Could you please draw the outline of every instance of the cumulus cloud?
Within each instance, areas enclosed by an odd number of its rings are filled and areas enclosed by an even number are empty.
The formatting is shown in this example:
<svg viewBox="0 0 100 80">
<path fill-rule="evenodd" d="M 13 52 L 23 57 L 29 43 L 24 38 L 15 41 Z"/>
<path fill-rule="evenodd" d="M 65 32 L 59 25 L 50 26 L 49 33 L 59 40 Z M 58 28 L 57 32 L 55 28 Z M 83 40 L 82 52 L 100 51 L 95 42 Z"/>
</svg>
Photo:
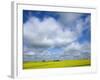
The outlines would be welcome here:
<svg viewBox="0 0 100 80">
<path fill-rule="evenodd" d="M 91 50 L 90 47 L 91 46 L 90 43 L 86 42 L 85 42 L 82 44 L 78 42 L 74 41 L 76 42 L 71 43 L 69 46 L 65 47 L 64 48 L 64 55 L 70 55 L 68 56 L 73 57 L 74 60 L 75 58 L 78 59 L 83 59 L 81 58 L 85 59 L 83 58 L 89 59 L 90 57 Z"/>
<path fill-rule="evenodd" d="M 35 52 L 31 51 L 28 51 L 24 52 L 24 55 L 35 55 Z"/>
<path fill-rule="evenodd" d="M 58 13 L 60 16 L 60 21 L 64 23 L 65 24 L 67 24 L 75 22 L 76 20 L 80 18 L 81 15 L 82 17 L 82 14 L 76 13 L 72 13 L 68 12 L 70 13 Z M 67 22 L 68 23 L 66 23 L 66 22 Z"/>
<path fill-rule="evenodd" d="M 71 42 L 75 40 L 77 38 L 76 33 L 71 31 L 68 29 L 67 28 L 64 32 L 61 25 L 54 19 L 50 17 L 51 18 L 46 18 L 42 21 L 41 22 L 38 18 L 34 17 L 32 18 L 28 21 L 28 22 L 24 24 L 24 39 L 27 40 L 28 44 L 32 45 L 30 46 L 46 47 L 61 46 L 66 45 Z"/>
<path fill-rule="evenodd" d="M 24 32 L 23 36 L 24 44 L 24 59 L 25 61 L 29 61 L 33 60 L 35 61 L 47 60 L 51 60 L 62 59 L 60 60 L 67 59 L 80 59 L 85 58 L 89 59 L 90 57 L 90 43 L 86 41 L 84 43 L 80 43 L 78 40 L 79 37 L 82 36 L 83 33 L 82 32 L 88 28 L 89 30 L 90 26 L 90 16 L 87 16 L 84 20 L 81 18 L 79 18 L 83 15 L 80 13 L 81 14 L 75 13 L 59 13 L 59 19 L 57 20 L 53 17 L 44 17 L 43 20 L 41 20 L 37 17 L 33 16 L 26 22 L 23 25 Z"/>
</svg>

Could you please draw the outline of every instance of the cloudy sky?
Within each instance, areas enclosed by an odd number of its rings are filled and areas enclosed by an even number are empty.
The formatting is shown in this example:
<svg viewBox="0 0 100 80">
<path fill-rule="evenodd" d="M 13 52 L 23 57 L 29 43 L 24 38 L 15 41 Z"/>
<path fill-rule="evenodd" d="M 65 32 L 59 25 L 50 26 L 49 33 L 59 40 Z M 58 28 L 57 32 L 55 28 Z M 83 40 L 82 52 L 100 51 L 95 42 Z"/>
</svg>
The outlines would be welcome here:
<svg viewBox="0 0 100 80">
<path fill-rule="evenodd" d="M 59 12 L 43 11 L 39 11 L 23 10 L 23 31 L 24 29 L 23 36 L 23 50 L 24 58 L 23 56 L 24 61 L 33 61 L 50 60 L 62 60 L 79 59 L 90 59 L 90 55 L 91 51 L 90 49 L 91 39 L 91 27 L 90 23 L 91 19 L 91 14 L 89 13 L 81 13 L 63 12 Z"/>
</svg>

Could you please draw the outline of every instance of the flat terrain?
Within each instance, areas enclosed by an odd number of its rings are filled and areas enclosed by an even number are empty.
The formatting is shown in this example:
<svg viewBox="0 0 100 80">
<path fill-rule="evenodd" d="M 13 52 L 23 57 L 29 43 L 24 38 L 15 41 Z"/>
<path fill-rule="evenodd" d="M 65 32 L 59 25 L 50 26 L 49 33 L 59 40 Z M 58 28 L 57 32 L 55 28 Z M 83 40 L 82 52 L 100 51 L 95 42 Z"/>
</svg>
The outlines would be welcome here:
<svg viewBox="0 0 100 80">
<path fill-rule="evenodd" d="M 47 61 L 41 62 L 43 61 L 39 62 L 35 62 L 33 61 L 27 62 L 23 62 L 23 69 L 34 69 L 38 68 L 36 69 L 43 68 L 58 68 L 71 67 L 84 66 L 90 66 L 91 64 L 90 60 L 86 59 L 88 60 L 83 59 L 85 60 L 69 60 L 55 61 Z"/>
</svg>

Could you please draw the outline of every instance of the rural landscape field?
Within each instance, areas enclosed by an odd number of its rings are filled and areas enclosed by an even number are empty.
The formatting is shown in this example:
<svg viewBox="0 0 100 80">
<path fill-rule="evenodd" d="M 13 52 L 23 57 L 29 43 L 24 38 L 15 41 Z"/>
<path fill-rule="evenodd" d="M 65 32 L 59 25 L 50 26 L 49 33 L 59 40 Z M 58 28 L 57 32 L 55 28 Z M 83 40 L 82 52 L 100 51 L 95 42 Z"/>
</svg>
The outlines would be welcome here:
<svg viewBox="0 0 100 80">
<path fill-rule="evenodd" d="M 54 61 L 40 62 L 36 62 L 32 61 L 28 62 L 24 62 L 23 67 L 23 69 L 34 69 L 38 68 L 36 69 L 43 68 L 60 68 L 64 67 L 62 68 L 67 67 L 74 67 L 78 66 L 76 67 L 83 66 L 90 66 L 90 62 L 91 64 L 90 60 L 64 60 L 62 61 Z"/>
<path fill-rule="evenodd" d="M 80 13 L 76 11 L 77 12 L 61 11 L 53 11 L 29 10 L 23 10 L 23 65 L 22 63 L 24 71 L 25 70 L 34 69 L 53 68 L 60 68 L 75 67 L 79 67 L 90 66 L 91 64 L 91 13 Z"/>
</svg>

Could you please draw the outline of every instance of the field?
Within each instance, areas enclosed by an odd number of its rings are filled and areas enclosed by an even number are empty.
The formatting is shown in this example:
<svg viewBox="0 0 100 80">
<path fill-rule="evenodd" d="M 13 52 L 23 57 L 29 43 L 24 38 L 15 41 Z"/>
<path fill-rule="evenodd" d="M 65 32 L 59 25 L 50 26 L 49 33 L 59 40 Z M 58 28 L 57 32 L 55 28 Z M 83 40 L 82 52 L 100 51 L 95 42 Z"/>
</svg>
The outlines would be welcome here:
<svg viewBox="0 0 100 80">
<path fill-rule="evenodd" d="M 90 60 L 86 60 L 88 59 L 84 60 L 86 59 L 82 60 L 70 60 L 56 61 L 46 61 L 36 62 L 32 61 L 28 62 L 23 62 L 23 69 L 35 69 L 38 68 L 36 69 L 43 68 L 58 68 L 71 67 L 84 66 L 90 66 L 91 64 Z"/>
</svg>

